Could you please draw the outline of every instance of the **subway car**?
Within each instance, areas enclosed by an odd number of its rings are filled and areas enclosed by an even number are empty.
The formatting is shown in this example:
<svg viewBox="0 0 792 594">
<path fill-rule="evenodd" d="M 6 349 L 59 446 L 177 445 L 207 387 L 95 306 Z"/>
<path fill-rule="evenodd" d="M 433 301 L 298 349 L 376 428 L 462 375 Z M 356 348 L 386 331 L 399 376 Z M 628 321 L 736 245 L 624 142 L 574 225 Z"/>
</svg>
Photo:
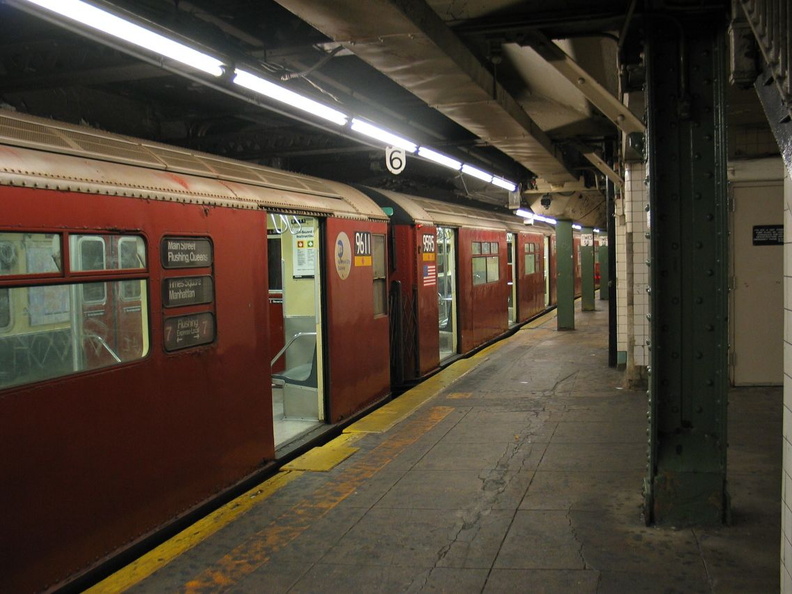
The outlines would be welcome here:
<svg viewBox="0 0 792 594">
<path fill-rule="evenodd" d="M 65 585 L 288 455 L 293 446 L 362 413 L 391 396 L 394 386 L 419 380 L 446 363 L 500 336 L 554 303 L 552 230 L 528 227 L 514 216 L 317 179 L 0 110 L 0 448 L 1 452 L 0 591 L 32 591 Z"/>
</svg>

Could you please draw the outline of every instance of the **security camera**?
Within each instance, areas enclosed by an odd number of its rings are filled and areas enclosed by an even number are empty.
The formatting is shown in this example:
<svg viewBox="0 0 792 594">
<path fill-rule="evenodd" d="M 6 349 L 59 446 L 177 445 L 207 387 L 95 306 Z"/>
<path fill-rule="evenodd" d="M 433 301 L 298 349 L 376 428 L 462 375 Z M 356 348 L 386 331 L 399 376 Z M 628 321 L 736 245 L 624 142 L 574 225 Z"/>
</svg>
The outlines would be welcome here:
<svg viewBox="0 0 792 594">
<path fill-rule="evenodd" d="M 547 209 L 550 207 L 552 200 L 551 196 L 548 194 L 544 194 L 541 199 L 540 203 L 543 208 Z"/>
</svg>

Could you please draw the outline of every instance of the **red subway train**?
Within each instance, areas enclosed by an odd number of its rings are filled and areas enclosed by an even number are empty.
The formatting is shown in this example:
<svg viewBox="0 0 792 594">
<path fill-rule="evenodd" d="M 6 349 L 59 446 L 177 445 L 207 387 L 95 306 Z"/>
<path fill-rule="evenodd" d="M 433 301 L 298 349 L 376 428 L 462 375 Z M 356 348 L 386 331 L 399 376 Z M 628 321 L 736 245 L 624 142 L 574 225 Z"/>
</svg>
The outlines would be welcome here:
<svg viewBox="0 0 792 594">
<path fill-rule="evenodd" d="M 0 452 L 0 509 L 0 592 L 41 590 L 67 584 L 282 458 L 293 446 L 361 413 L 445 364 L 500 336 L 555 303 L 553 229 L 528 226 L 507 212 L 496 212 L 317 179 L 0 110 Z"/>
</svg>

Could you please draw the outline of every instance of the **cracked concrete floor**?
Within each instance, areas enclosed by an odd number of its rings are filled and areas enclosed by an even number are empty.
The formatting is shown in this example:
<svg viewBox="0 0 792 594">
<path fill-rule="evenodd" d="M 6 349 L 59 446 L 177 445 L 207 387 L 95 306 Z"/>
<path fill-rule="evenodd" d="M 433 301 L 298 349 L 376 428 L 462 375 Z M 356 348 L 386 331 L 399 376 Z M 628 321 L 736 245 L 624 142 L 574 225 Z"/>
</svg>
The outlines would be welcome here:
<svg viewBox="0 0 792 594">
<path fill-rule="evenodd" d="M 730 396 L 730 429 L 729 476 L 733 510 L 733 525 L 714 529 L 664 529 L 645 527 L 641 514 L 641 492 L 646 460 L 646 393 L 621 389 L 621 373 L 607 367 L 607 312 L 578 313 L 575 332 L 556 332 L 554 319 L 538 328 L 521 330 L 481 363 L 388 432 L 363 436 L 355 445 L 361 450 L 328 472 L 304 473 L 266 500 L 135 587 L 134 591 L 318 592 L 449 592 L 612 593 L 778 592 L 781 453 L 781 389 L 735 390 Z"/>
</svg>

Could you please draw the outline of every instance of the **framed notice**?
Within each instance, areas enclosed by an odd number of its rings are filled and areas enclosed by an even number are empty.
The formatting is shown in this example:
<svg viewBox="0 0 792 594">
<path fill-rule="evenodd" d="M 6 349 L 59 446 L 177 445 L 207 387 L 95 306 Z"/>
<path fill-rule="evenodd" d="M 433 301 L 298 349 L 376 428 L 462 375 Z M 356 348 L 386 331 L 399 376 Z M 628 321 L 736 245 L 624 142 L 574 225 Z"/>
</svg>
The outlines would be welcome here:
<svg viewBox="0 0 792 594">
<path fill-rule="evenodd" d="M 315 273 L 317 248 L 316 241 L 316 230 L 314 227 L 304 226 L 292 233 L 293 249 L 293 278 L 300 278 L 313 277 Z"/>
</svg>

